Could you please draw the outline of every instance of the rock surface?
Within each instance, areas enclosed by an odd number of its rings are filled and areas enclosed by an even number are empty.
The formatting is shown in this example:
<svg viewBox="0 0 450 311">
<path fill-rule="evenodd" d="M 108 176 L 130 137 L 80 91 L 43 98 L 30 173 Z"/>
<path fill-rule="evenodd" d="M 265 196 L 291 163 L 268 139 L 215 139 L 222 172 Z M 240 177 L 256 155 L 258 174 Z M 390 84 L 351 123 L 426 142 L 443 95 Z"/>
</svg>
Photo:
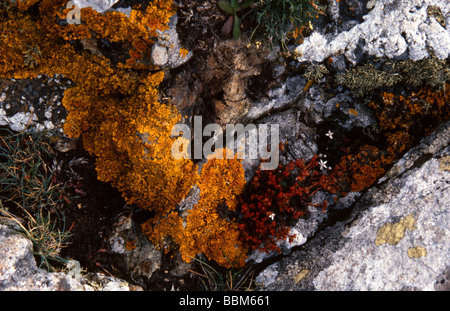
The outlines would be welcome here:
<svg viewBox="0 0 450 311">
<path fill-rule="evenodd" d="M 111 8 L 114 4 L 118 2 L 120 0 L 73 0 L 74 4 L 80 8 L 83 8 L 90 7 L 97 11 L 101 13 Z"/>
<path fill-rule="evenodd" d="M 172 16 L 168 24 L 168 29 L 164 31 L 158 31 L 158 37 L 152 49 L 151 56 L 152 62 L 156 65 L 166 69 L 172 69 L 180 66 L 185 63 L 193 56 L 192 52 L 187 50 L 181 45 L 178 34 L 176 30 L 178 20 L 178 16 L 176 14 Z"/>
<path fill-rule="evenodd" d="M 68 264 L 68 272 L 51 272 L 38 268 L 33 253 L 31 241 L 16 231 L 5 225 L 0 224 L 0 291 L 120 291 L 141 290 L 138 286 L 132 285 L 122 280 L 112 277 L 97 273 L 83 274 L 80 269 L 79 263 L 74 260 Z"/>
<path fill-rule="evenodd" d="M 111 246 L 111 252 L 117 256 L 121 256 L 123 258 L 124 266 L 123 268 L 126 272 L 136 283 L 141 284 L 148 282 L 155 271 L 161 267 L 162 252 L 156 249 L 147 238 L 138 233 L 139 229 L 135 228 L 133 223 L 131 217 L 122 216 L 118 220 L 114 227 L 114 232 L 109 238 L 109 242 Z"/>
<path fill-rule="evenodd" d="M 68 88 L 72 86 L 72 82 L 60 75 L 55 75 L 52 77 L 40 75 L 34 79 L 24 79 L 18 80 L 14 79 L 0 81 L 0 126 L 7 125 L 14 131 L 35 130 L 39 131 L 44 130 L 51 130 L 62 133 L 62 129 L 67 113 L 62 104 L 63 93 Z"/>
<path fill-rule="evenodd" d="M 449 222 L 450 194 L 449 182 L 450 151 L 448 145 L 450 138 L 450 123 L 446 123 L 401 158 L 378 184 L 363 193 L 351 193 L 340 199 L 326 214 L 311 206 L 308 218 L 299 220 L 292 230 L 297 236 L 291 243 L 280 241 L 282 255 L 253 253 L 249 259 L 264 266 L 256 280 L 261 290 L 450 290 Z M 253 56 L 249 52 L 236 60 L 224 52 L 214 59 L 216 67 L 223 67 L 223 76 L 210 74 L 215 84 L 215 107 L 222 123 L 279 124 L 281 142 L 288 142 L 290 157 L 280 156 L 281 164 L 296 158 L 309 159 L 319 151 L 319 126 L 332 120 L 335 127 L 349 132 L 356 128 L 365 130 L 376 123 L 366 104 L 355 99 L 348 90 L 339 87 L 330 92 L 328 76 L 311 85 L 303 74 L 291 74 L 256 99 L 247 94 L 252 81 L 261 82 L 266 75 L 275 80 L 285 73 L 286 67 L 265 55 L 255 60 L 262 53 L 258 50 Z M 446 0 L 379 0 L 375 1 L 329 0 L 329 13 L 335 25 L 316 31 L 297 48 L 300 61 L 321 62 L 332 56 L 331 66 L 339 72 L 347 68 L 346 60 L 359 65 L 361 51 L 375 57 L 418 60 L 430 56 L 430 51 L 443 60 L 450 55 L 450 8 Z M 67 272 L 50 273 L 38 268 L 34 259 L 31 242 L 10 228 L 0 225 L 0 290 L 134 290 L 139 288 L 118 279 L 98 274 L 82 274 L 76 260 L 70 264 Z M 29 128 L 62 130 L 65 114 L 61 102 L 63 92 L 72 83 L 59 76 L 20 81 L 12 80 L 3 85 L 0 95 L 0 123 L 19 131 Z M 136 231 L 131 216 L 118 219 L 108 240 L 112 255 L 121 259 L 123 271 L 137 284 L 164 281 L 186 274 L 191 266 L 175 258 L 168 269 L 162 253 Z M 173 16 L 167 31 L 160 32 L 151 54 L 154 63 L 167 71 L 185 64 L 193 55 L 181 46 L 177 31 L 177 16 Z M 206 86 L 196 80 L 195 84 L 183 73 L 176 76 L 183 80 L 168 93 L 185 115 L 193 116 L 196 112 L 194 103 L 200 100 Z M 362 21 L 351 20 L 339 25 L 341 3 L 356 6 Z M 194 188 L 178 207 L 185 215 L 199 199 L 199 188 Z M 110 9 L 117 1 L 76 1 L 80 7 L 90 6 L 100 12 Z M 259 164 L 259 160 L 244 159 L 247 182 Z M 312 202 L 333 201 L 324 193 L 318 192 Z M 221 46 L 233 51 L 234 40 Z M 271 61 L 274 67 L 262 67 Z M 228 67 L 233 68 L 234 75 L 230 75 Z M 222 91 L 223 101 L 217 100 Z"/>
<path fill-rule="evenodd" d="M 349 30 L 338 33 L 329 33 L 325 34 L 318 31 L 313 32 L 296 50 L 299 61 L 310 61 L 323 62 L 327 57 L 343 54 L 354 65 L 357 61 L 357 53 L 361 50 L 374 57 L 401 58 L 408 58 L 414 60 L 422 59 L 430 56 L 430 51 L 440 59 L 444 59 L 450 56 L 450 8 L 447 0 L 377 0 L 372 10 L 363 17 L 364 21 L 354 26 Z"/>
<path fill-rule="evenodd" d="M 450 152 L 450 122 L 446 122 L 432 135 L 423 139 L 422 143 L 408 152 L 404 156 L 379 184 L 371 188 L 354 202 L 348 202 L 353 212 L 345 214 L 333 224 L 320 231 L 303 246 L 295 250 L 288 256 L 277 261 L 263 270 L 256 279 L 262 289 L 269 290 L 440 290 L 448 288 L 448 272 L 450 264 L 450 227 L 449 223 L 450 193 L 450 171 L 446 165 Z"/>
</svg>

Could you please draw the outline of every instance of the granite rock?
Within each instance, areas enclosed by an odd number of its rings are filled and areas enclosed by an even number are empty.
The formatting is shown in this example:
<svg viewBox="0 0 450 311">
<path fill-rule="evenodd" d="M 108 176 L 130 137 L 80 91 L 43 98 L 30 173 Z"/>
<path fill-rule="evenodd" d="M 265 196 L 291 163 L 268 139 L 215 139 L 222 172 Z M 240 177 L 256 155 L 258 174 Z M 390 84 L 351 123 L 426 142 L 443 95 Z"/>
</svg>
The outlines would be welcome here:
<svg viewBox="0 0 450 311">
<path fill-rule="evenodd" d="M 406 58 L 417 60 L 429 57 L 431 52 L 441 59 L 446 59 L 450 54 L 450 28 L 449 17 L 450 8 L 447 0 L 377 0 L 369 13 L 363 17 L 363 21 L 355 25 L 348 31 L 324 33 L 317 31 L 313 32 L 296 50 L 299 61 L 314 61 L 321 62 L 329 57 L 344 54 L 349 62 L 355 64 L 357 60 L 357 50 L 361 49 L 369 55 L 376 57 L 386 57 L 391 59 L 400 58 Z"/>
<path fill-rule="evenodd" d="M 83 273 L 80 268 L 80 264 L 76 261 L 69 261 L 66 272 L 51 272 L 38 268 L 34 256 L 32 242 L 24 236 L 12 228 L 6 225 L 0 224 L 0 291 L 120 291 L 141 290 L 141 288 L 114 277 L 107 276 L 99 273 Z"/>
<path fill-rule="evenodd" d="M 449 210 L 450 206 L 450 172 L 446 165 L 450 152 L 450 123 L 447 122 L 404 155 L 396 164 L 398 167 L 391 170 L 374 186 L 361 195 L 356 195 L 350 200 L 341 202 L 346 211 L 329 216 L 328 223 L 321 228 L 299 248 L 293 249 L 288 256 L 280 257 L 262 271 L 256 279 L 262 290 L 350 290 L 354 291 L 369 290 L 439 290 L 447 288 L 450 257 L 448 251 L 450 244 Z M 308 269 L 308 274 L 302 272 Z M 302 273 L 302 278 L 296 277 Z"/>
</svg>

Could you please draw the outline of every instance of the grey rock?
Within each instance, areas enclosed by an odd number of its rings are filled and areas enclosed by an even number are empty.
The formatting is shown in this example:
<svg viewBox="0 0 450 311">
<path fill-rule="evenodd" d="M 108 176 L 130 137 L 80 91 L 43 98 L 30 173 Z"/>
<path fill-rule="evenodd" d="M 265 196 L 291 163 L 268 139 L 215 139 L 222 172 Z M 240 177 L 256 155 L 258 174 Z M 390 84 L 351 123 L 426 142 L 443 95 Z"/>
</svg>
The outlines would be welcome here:
<svg viewBox="0 0 450 311">
<path fill-rule="evenodd" d="M 19 80 L 13 79 L 2 81 L 2 91 L 0 91 L 0 125 L 4 125 L 15 131 L 21 131 L 30 130 L 34 131 L 51 130 L 63 134 L 63 127 L 67 113 L 62 104 L 62 99 L 64 91 L 72 85 L 72 82 L 60 75 L 57 74 L 52 77 L 48 76 L 39 76 L 33 79 L 23 79 Z"/>
<path fill-rule="evenodd" d="M 288 109 L 293 106 L 303 93 L 303 90 L 306 84 L 306 79 L 302 76 L 295 76 L 293 77 L 288 77 L 285 82 L 279 87 L 268 91 L 267 96 L 263 97 L 260 102 L 252 103 L 251 107 L 246 115 L 246 119 L 251 121 L 255 121 L 269 114 L 286 109 Z"/>
<path fill-rule="evenodd" d="M 340 92 L 334 96 L 330 95 L 319 85 L 317 86 L 312 86 L 300 101 L 298 106 L 300 111 L 304 113 L 304 118 L 308 124 L 319 125 L 328 119 L 332 119 L 338 122 L 336 126 L 345 129 L 349 131 L 355 127 L 366 128 L 375 123 L 375 118 L 367 105 L 355 100 L 348 90 Z M 340 117 L 335 114 L 339 111 L 343 114 Z"/>
<path fill-rule="evenodd" d="M 141 288 L 130 284 L 122 280 L 101 274 L 95 274 L 91 273 L 87 274 L 82 273 L 78 262 L 74 261 L 68 263 L 68 272 L 51 272 L 38 268 L 35 261 L 31 241 L 15 230 L 5 225 L 0 224 L 0 291 L 98 291 L 118 291 L 141 290 Z"/>
<path fill-rule="evenodd" d="M 444 272 L 436 279 L 435 287 L 436 291 L 450 291 L 450 266 L 448 266 Z"/>
<path fill-rule="evenodd" d="M 111 8 L 114 4 L 118 2 L 120 0 L 74 0 L 75 5 L 79 7 L 79 8 L 83 8 L 90 7 L 99 12 L 102 13 Z"/>
<path fill-rule="evenodd" d="M 172 69 L 180 66 L 187 62 L 194 54 L 190 51 L 185 55 L 179 51 L 183 48 L 180 42 L 178 34 L 176 30 L 176 26 L 178 21 L 178 17 L 176 14 L 170 18 L 168 25 L 168 29 L 164 31 L 157 30 L 158 37 L 152 49 L 151 57 L 154 64 L 163 68 L 168 69 Z"/>
<path fill-rule="evenodd" d="M 126 216 L 121 216 L 114 225 L 114 229 L 109 239 L 112 253 L 121 257 L 124 264 L 122 268 L 137 284 L 146 284 L 156 270 L 160 269 L 162 258 L 162 252 L 158 249 L 144 236 L 140 233 L 140 229 L 135 227 L 130 215 Z"/>
<path fill-rule="evenodd" d="M 355 194 L 350 198 L 339 203 L 341 208 L 351 211 L 329 220 L 330 225 L 321 229 L 299 249 L 294 249 L 291 253 L 264 269 L 257 278 L 261 289 L 274 290 L 442 290 L 448 287 L 448 268 L 450 264 L 449 214 L 450 202 L 450 172 L 440 165 L 440 159 L 450 154 L 449 140 L 450 130 L 450 122 L 447 122 L 406 154 L 397 164 L 404 168 L 362 194 Z M 303 270 L 308 270 L 306 276 L 298 278 L 304 275 Z"/>
<path fill-rule="evenodd" d="M 300 61 L 314 61 L 321 62 L 331 56 L 344 54 L 349 61 L 355 64 L 357 60 L 355 51 L 361 47 L 367 54 L 377 57 L 397 58 L 402 57 L 406 54 L 411 60 L 417 60 L 429 57 L 431 50 L 439 59 L 446 59 L 450 54 L 450 30 L 448 22 L 445 29 L 435 18 L 427 14 L 427 8 L 431 6 L 439 7 L 443 16 L 447 16 L 450 10 L 447 0 L 378 0 L 371 11 L 363 17 L 364 21 L 356 25 L 349 30 L 338 33 L 323 34 L 317 31 L 311 34 L 301 45 L 296 48 L 296 52 Z M 333 16 L 339 14 L 338 10 L 332 6 L 333 12 Z M 359 42 L 364 42 L 363 46 Z"/>
</svg>

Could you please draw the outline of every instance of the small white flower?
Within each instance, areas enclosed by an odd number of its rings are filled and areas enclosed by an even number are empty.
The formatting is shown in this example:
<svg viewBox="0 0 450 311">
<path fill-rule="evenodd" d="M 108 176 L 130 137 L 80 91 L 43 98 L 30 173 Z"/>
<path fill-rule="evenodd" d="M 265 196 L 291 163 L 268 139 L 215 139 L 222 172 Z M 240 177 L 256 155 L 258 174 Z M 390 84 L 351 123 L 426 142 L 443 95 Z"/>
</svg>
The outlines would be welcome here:
<svg viewBox="0 0 450 311">
<path fill-rule="evenodd" d="M 320 160 L 319 161 L 319 165 L 321 170 L 325 170 L 329 168 L 326 166 L 327 161 L 323 161 L 322 159 Z"/>
<path fill-rule="evenodd" d="M 270 219 L 273 220 L 274 220 L 275 214 L 273 213 L 272 212 L 269 216 Z"/>
<path fill-rule="evenodd" d="M 334 139 L 333 138 L 334 133 L 333 132 L 329 130 L 327 134 L 324 135 L 328 136 L 330 139 Z"/>
</svg>

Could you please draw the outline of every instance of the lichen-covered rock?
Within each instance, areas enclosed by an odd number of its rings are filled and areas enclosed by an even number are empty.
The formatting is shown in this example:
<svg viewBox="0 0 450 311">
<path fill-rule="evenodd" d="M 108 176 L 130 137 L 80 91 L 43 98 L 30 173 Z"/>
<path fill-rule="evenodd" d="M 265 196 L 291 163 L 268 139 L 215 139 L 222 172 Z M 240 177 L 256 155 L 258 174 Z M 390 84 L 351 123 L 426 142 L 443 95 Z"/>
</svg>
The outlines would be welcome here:
<svg viewBox="0 0 450 311">
<path fill-rule="evenodd" d="M 97 11 L 101 13 L 111 8 L 114 4 L 118 2 L 120 0 L 73 0 L 74 4 L 80 8 L 83 8 L 90 7 Z"/>
<path fill-rule="evenodd" d="M 6 125 L 15 131 L 34 130 L 50 130 L 61 133 L 63 132 L 63 125 L 67 116 L 67 113 L 62 104 L 62 99 L 64 91 L 72 85 L 71 81 L 60 75 L 48 76 L 40 75 L 33 79 L 22 79 L 0 80 L 0 125 Z"/>
<path fill-rule="evenodd" d="M 447 0 L 377 0 L 372 10 L 363 17 L 364 21 L 356 25 L 349 30 L 338 33 L 323 34 L 317 31 L 312 33 L 296 50 L 299 61 L 314 61 L 321 62 L 331 56 L 344 54 L 350 62 L 357 63 L 356 53 L 360 49 L 370 55 L 377 57 L 397 58 L 403 57 L 415 60 L 423 59 L 430 56 L 430 51 L 440 59 L 446 59 L 450 54 L 450 23 L 449 16 L 450 8 Z"/>
<path fill-rule="evenodd" d="M 69 265 L 68 272 L 51 272 L 38 268 L 33 253 L 31 241 L 16 231 L 5 225 L 0 224 L 0 291 L 95 291 L 120 291 L 141 290 L 140 287 L 132 285 L 122 280 L 112 277 L 97 273 L 82 274 L 78 262 L 74 261 Z"/>
<path fill-rule="evenodd" d="M 126 271 L 126 274 L 132 276 L 135 281 L 144 284 L 148 282 L 155 271 L 161 267 L 162 255 L 162 251 L 157 249 L 153 244 L 136 229 L 130 216 L 121 216 L 115 224 L 113 234 L 108 238 L 111 246 L 111 251 L 115 256 L 119 256 L 124 259 L 119 261 L 124 263 L 123 271 Z"/>
<path fill-rule="evenodd" d="M 350 290 L 400 290 L 406 287 L 411 287 L 423 290 L 433 290 L 437 277 L 450 263 L 450 257 L 448 253 L 450 242 L 448 238 L 449 226 L 449 220 L 450 192 L 448 188 L 449 173 L 440 171 L 437 159 L 431 159 L 419 168 L 404 177 L 404 184 L 399 193 L 393 196 L 392 200 L 373 207 L 359 218 L 357 223 L 351 227 L 345 235 L 349 240 L 343 247 L 332 256 L 332 264 L 317 275 L 313 282 L 317 290 L 331 290 L 335 289 Z"/>
<path fill-rule="evenodd" d="M 423 139 L 421 144 L 407 152 L 396 164 L 397 168 L 393 168 L 377 185 L 371 188 L 361 197 L 357 196 L 347 202 L 340 202 L 352 213 L 345 213 L 335 220 L 333 225 L 323 228 L 299 250 L 293 251 L 290 256 L 284 258 L 263 270 L 257 278 L 261 288 L 272 290 L 409 290 L 438 290 L 444 288 L 450 264 L 449 214 L 450 200 L 450 191 L 448 185 L 450 174 L 440 163 L 450 155 L 450 123 L 447 122 L 431 135 Z M 295 278 L 303 270 L 310 271 L 306 276 Z"/>
<path fill-rule="evenodd" d="M 151 57 L 154 64 L 163 68 L 172 69 L 180 66 L 188 61 L 192 57 L 193 53 L 185 49 L 181 44 L 178 34 L 176 30 L 176 26 L 178 21 L 178 17 L 176 14 L 170 18 L 168 25 L 168 29 L 163 31 L 158 31 L 158 37 L 155 44 L 152 48 Z"/>
</svg>

